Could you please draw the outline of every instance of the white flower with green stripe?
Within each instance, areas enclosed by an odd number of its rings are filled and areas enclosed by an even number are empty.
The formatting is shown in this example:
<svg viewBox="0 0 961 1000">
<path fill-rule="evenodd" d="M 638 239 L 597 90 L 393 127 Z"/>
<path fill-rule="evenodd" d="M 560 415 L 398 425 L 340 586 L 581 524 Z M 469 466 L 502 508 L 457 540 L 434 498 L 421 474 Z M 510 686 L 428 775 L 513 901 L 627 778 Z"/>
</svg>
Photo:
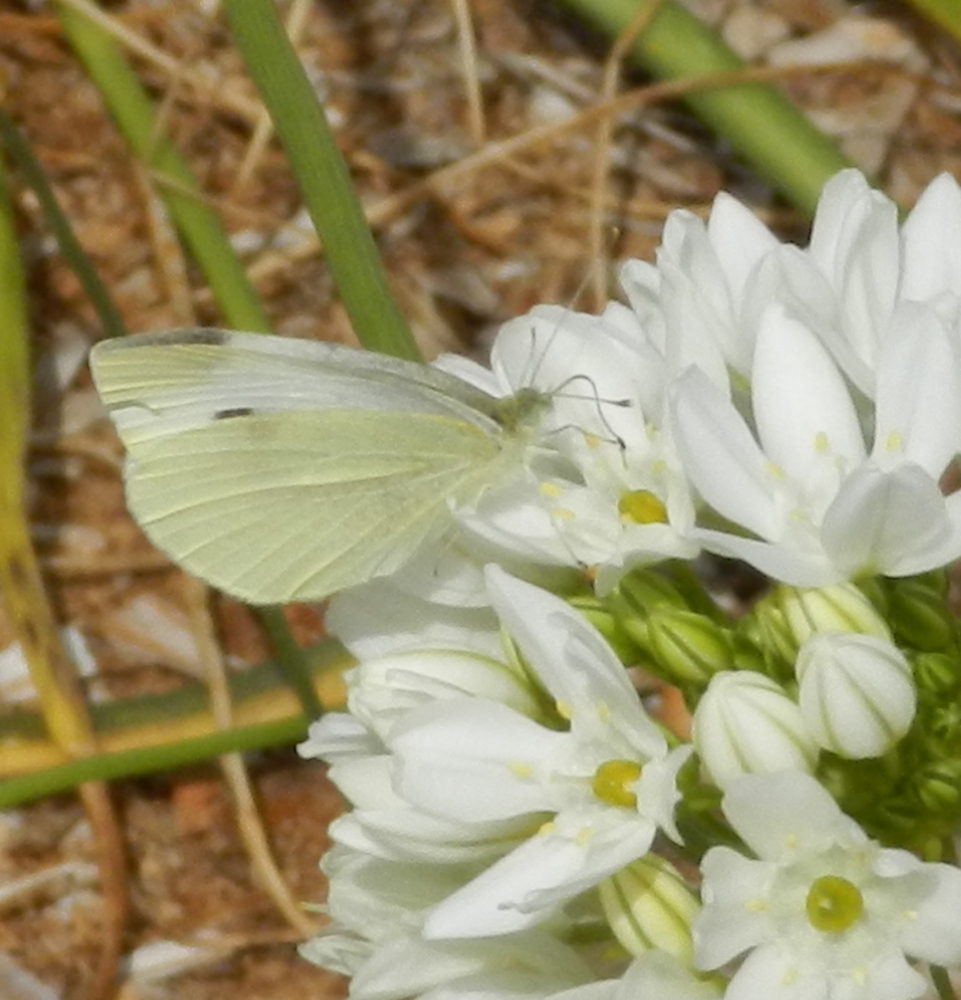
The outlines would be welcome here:
<svg viewBox="0 0 961 1000">
<path fill-rule="evenodd" d="M 430 912 L 423 928 L 426 937 L 451 938 L 505 934 L 529 928 L 549 917 L 563 902 L 588 889 L 647 853 L 659 828 L 678 841 L 672 813 L 679 798 L 675 778 L 691 749 L 669 750 L 666 739 L 646 713 L 621 663 L 596 631 L 565 602 L 494 567 L 487 568 L 489 597 L 504 627 L 555 707 L 538 721 L 499 702 L 482 698 L 449 699 L 414 710 L 393 728 L 388 741 L 395 763 L 395 787 L 400 797 L 434 817 L 473 824 L 529 817 L 535 833 Z"/>
<path fill-rule="evenodd" d="M 807 774 L 785 771 L 777 774 L 742 776 L 726 792 L 722 806 L 725 816 L 757 859 L 751 859 L 725 845 L 711 848 L 702 860 L 702 910 L 694 924 L 695 965 L 702 970 L 719 969 L 743 955 L 743 960 L 725 991 L 725 1000 L 809 1000 L 814 997 L 849 1000 L 910 1000 L 924 995 L 930 984 L 908 959 L 949 967 L 961 963 L 961 871 L 950 865 L 923 862 L 907 851 L 884 848 L 868 838 L 857 823 L 843 814 L 828 792 Z"/>
</svg>

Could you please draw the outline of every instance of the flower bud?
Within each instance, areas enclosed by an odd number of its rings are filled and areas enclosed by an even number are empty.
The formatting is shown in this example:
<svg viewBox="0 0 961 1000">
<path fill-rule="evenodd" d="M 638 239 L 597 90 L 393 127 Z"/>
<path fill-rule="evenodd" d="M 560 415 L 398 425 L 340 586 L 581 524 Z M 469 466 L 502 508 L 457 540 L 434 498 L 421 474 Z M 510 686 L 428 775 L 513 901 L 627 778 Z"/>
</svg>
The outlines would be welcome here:
<svg viewBox="0 0 961 1000">
<path fill-rule="evenodd" d="M 961 688 L 961 664 L 956 656 L 943 653 L 921 653 L 914 657 L 914 676 L 920 697 L 931 696 L 939 700 L 946 698 L 954 699 Z"/>
<path fill-rule="evenodd" d="M 611 929 L 622 946 L 631 954 L 637 956 L 654 949 L 669 953 L 689 967 L 693 959 L 691 925 L 699 910 L 699 904 L 676 868 L 658 855 L 648 854 L 605 881 L 599 888 L 600 900 Z"/>
<path fill-rule="evenodd" d="M 954 620 L 946 601 L 941 575 L 927 574 L 923 577 L 889 581 L 890 621 L 904 645 L 926 652 L 936 652 L 954 650 L 956 646 Z"/>
<path fill-rule="evenodd" d="M 919 799 L 926 809 L 935 814 L 955 817 L 961 810 L 961 760 L 946 760 L 929 763 L 919 770 L 914 779 L 915 791 Z"/>
<path fill-rule="evenodd" d="M 927 706 L 924 715 L 923 732 L 927 746 L 935 751 L 933 753 L 945 752 L 943 748 L 956 747 L 961 743 L 961 704 L 952 699 L 933 706 Z"/>
<path fill-rule="evenodd" d="M 805 589 L 782 586 L 777 589 L 777 599 L 796 649 L 814 634 L 825 632 L 866 634 L 890 641 L 891 633 L 887 623 L 860 589 L 850 582 L 821 588 Z"/>
<path fill-rule="evenodd" d="M 723 788 L 733 779 L 744 773 L 765 773 L 789 770 L 813 772 L 818 756 L 817 745 L 807 731 L 799 708 L 775 681 L 752 671 L 726 671 L 714 676 L 695 711 L 693 721 L 693 741 L 702 762 L 716 784 Z"/>
<path fill-rule="evenodd" d="M 679 591 L 665 578 L 649 570 L 641 569 L 626 574 L 606 597 L 606 603 L 617 623 L 632 639 L 646 649 L 648 648 L 648 625 L 650 613 L 663 608 L 687 609 L 687 604 Z"/>
<path fill-rule="evenodd" d="M 869 635 L 834 633 L 822 633 L 810 637 L 800 649 L 796 664 L 799 687 L 799 704 L 809 731 L 823 748 L 848 759 L 862 759 L 881 756 L 908 732 L 916 711 L 916 693 L 910 667 L 902 653 L 892 643 Z"/>
<path fill-rule="evenodd" d="M 693 683 L 705 685 L 717 672 L 732 669 L 734 664 L 731 639 L 729 632 L 706 617 L 693 611 L 666 608 L 653 611 L 648 622 L 648 638 L 651 655 L 660 669 L 658 673 L 675 684 Z"/>
</svg>

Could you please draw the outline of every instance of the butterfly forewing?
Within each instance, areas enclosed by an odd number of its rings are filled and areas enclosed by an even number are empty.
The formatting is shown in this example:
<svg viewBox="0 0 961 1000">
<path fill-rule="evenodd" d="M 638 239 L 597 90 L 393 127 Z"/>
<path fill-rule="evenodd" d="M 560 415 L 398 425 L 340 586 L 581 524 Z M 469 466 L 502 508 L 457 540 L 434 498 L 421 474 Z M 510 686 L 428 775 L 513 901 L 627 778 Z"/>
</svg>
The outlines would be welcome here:
<svg viewBox="0 0 961 1000">
<path fill-rule="evenodd" d="M 103 343 L 93 350 L 93 367 L 98 388 L 122 435 L 128 429 L 149 422 L 147 415 L 135 413 L 141 407 L 163 418 L 164 429 L 203 426 L 223 411 L 286 412 L 295 409 L 377 409 L 394 412 L 433 412 L 488 426 L 495 422 L 497 400 L 456 377 L 431 367 L 333 344 L 208 329 L 147 335 Z"/>
</svg>

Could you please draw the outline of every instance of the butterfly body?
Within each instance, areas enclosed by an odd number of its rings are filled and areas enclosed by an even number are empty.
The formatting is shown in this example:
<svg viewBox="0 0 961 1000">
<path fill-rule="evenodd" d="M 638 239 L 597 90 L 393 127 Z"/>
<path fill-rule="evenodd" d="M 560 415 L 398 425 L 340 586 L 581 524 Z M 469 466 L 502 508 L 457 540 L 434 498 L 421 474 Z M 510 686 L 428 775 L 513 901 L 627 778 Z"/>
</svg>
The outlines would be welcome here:
<svg viewBox="0 0 961 1000">
<path fill-rule="evenodd" d="M 193 574 L 254 604 L 320 599 L 343 588 L 395 572 L 425 545 L 442 544 L 453 529 L 452 508 L 469 502 L 516 471 L 547 397 L 533 389 L 500 399 L 443 370 L 331 344 L 205 329 L 134 337 L 97 345 L 90 360 L 97 387 L 129 453 L 125 477 L 129 507 L 152 541 Z"/>
</svg>

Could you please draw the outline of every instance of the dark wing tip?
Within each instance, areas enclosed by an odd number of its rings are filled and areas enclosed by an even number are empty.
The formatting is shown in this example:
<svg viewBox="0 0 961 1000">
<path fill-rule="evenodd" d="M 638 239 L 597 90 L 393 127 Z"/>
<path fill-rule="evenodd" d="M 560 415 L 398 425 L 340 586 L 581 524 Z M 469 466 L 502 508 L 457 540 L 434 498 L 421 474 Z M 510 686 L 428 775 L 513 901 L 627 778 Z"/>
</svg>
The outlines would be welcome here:
<svg viewBox="0 0 961 1000">
<path fill-rule="evenodd" d="M 158 345 L 195 344 L 218 346 L 225 346 L 235 335 L 232 331 L 215 328 L 206 328 L 202 327 L 133 334 L 126 337 L 103 340 L 96 344 L 93 349 L 96 354 L 126 350 L 144 346 Z"/>
</svg>

